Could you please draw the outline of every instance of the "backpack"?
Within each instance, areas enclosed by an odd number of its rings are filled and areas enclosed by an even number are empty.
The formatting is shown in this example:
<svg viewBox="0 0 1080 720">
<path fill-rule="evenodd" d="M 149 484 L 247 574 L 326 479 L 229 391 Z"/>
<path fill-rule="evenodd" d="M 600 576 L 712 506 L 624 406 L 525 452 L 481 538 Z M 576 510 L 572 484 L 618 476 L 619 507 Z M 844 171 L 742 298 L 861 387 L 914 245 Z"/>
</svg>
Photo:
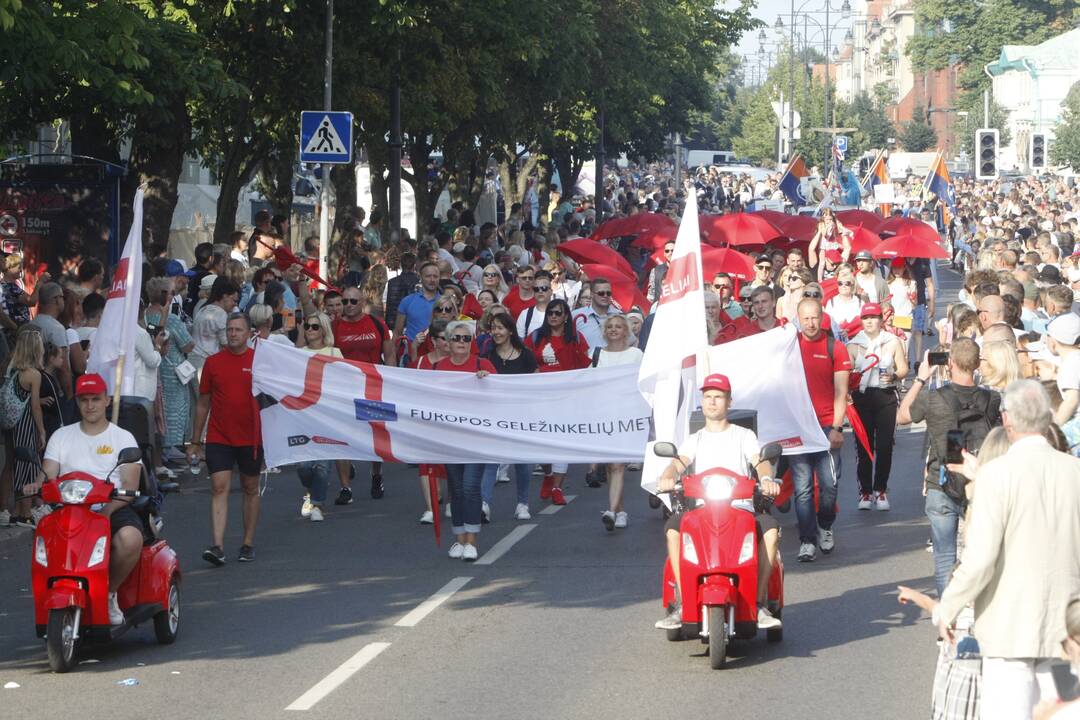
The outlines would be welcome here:
<svg viewBox="0 0 1080 720">
<path fill-rule="evenodd" d="M 950 385 L 946 385 L 938 390 L 940 396 L 953 411 L 954 425 L 949 429 L 963 431 L 965 439 L 964 446 L 967 451 L 976 455 L 986 436 L 994 426 L 1000 424 L 1000 412 L 991 418 L 991 407 L 997 393 L 985 388 L 978 388 L 969 396 L 962 396 Z M 934 446 L 934 453 L 942 466 L 942 476 L 941 488 L 952 500 L 963 505 L 967 502 L 965 488 L 970 479 L 945 469 L 942 460 L 945 456 L 945 448 Z M 939 443 L 945 443 L 945 437 L 937 439 Z"/>
<path fill-rule="evenodd" d="M 24 399 L 19 397 L 17 388 L 18 376 L 18 371 L 13 369 L 8 374 L 0 388 L 0 428 L 7 430 L 13 430 L 23 416 L 29 400 L 29 392 Z"/>
</svg>

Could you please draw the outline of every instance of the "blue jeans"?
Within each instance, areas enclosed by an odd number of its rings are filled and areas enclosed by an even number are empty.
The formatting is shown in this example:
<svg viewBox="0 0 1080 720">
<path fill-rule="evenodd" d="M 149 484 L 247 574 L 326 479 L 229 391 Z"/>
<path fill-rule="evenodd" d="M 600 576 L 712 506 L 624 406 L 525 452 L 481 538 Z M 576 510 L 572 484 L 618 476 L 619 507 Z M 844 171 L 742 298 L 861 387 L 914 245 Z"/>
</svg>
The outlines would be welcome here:
<svg viewBox="0 0 1080 720">
<path fill-rule="evenodd" d="M 816 543 L 818 535 L 817 528 L 830 529 L 835 519 L 835 507 L 838 483 L 841 472 L 840 449 L 811 453 L 785 456 L 791 469 L 794 492 L 795 507 L 799 528 L 800 541 L 804 543 Z M 818 512 L 814 512 L 813 481 L 815 472 L 818 478 L 819 490 Z"/>
<path fill-rule="evenodd" d="M 962 507 L 942 491 L 931 488 L 927 490 L 925 505 L 925 513 L 930 522 L 930 526 L 935 566 L 935 579 L 938 597 L 941 597 L 949 581 L 956 563 L 956 550 L 959 521 L 964 511 Z"/>
<path fill-rule="evenodd" d="M 517 503 L 528 505 L 529 489 L 533 464 L 512 464 L 509 469 L 514 474 L 517 490 Z M 481 492 L 483 502 L 492 503 L 493 491 L 497 481 L 498 464 L 485 464 L 482 480 Z"/>
<path fill-rule="evenodd" d="M 481 496 L 482 477 L 485 465 L 477 463 L 469 464 L 446 464 L 446 468 L 451 505 L 452 530 L 453 534 L 472 533 L 479 533 L 481 528 L 482 501 Z"/>
<path fill-rule="evenodd" d="M 312 504 L 321 506 L 326 500 L 332 461 L 309 461 L 300 463 L 296 467 L 297 473 L 302 485 L 309 490 Z"/>
</svg>

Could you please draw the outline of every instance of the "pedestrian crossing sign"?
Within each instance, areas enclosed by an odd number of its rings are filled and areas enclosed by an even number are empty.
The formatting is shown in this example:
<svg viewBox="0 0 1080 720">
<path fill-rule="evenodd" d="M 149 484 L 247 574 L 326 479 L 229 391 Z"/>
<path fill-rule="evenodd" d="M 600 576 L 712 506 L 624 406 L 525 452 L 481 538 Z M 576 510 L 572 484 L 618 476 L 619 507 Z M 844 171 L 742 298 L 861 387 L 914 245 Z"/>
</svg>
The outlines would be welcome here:
<svg viewBox="0 0 1080 720">
<path fill-rule="evenodd" d="M 346 164 L 352 161 L 352 136 L 353 118 L 352 113 L 339 111 L 301 111 L 300 161 L 305 163 Z"/>
</svg>

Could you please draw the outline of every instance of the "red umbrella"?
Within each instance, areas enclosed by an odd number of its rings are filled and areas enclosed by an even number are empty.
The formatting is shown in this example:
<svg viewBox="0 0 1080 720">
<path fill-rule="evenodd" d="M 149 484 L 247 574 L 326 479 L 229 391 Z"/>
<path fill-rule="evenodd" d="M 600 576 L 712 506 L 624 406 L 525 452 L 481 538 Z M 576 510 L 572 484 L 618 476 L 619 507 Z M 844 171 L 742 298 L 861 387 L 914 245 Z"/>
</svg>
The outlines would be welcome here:
<svg viewBox="0 0 1080 720">
<path fill-rule="evenodd" d="M 851 247 L 851 257 L 853 258 L 855 254 L 863 250 L 873 251 L 881 242 L 880 236 L 865 227 L 860 225 L 848 228 L 852 230 Z"/>
<path fill-rule="evenodd" d="M 878 231 L 885 220 L 879 215 L 873 212 L 859 209 L 836 212 L 836 216 L 841 223 L 848 227 L 855 225 L 861 225 L 874 233 Z"/>
<path fill-rule="evenodd" d="M 784 236 L 798 241 L 807 243 L 811 241 L 816 233 L 818 220 L 810 215 L 792 215 L 787 217 L 777 225 Z"/>
<path fill-rule="evenodd" d="M 894 216 L 883 223 L 877 233 L 883 235 L 887 234 L 898 235 L 907 233 L 936 244 L 941 242 L 936 229 L 919 220 Z"/>
<path fill-rule="evenodd" d="M 740 280 L 748 281 L 754 279 L 754 260 L 747 255 L 730 248 L 722 248 L 702 247 L 702 260 L 703 272 L 706 278 L 713 278 L 717 272 L 724 272 Z"/>
<path fill-rule="evenodd" d="M 592 239 L 603 239 L 641 234 L 666 228 L 677 227 L 675 222 L 666 215 L 644 212 L 626 217 L 612 219 L 601 224 L 592 235 Z"/>
<path fill-rule="evenodd" d="M 885 258 L 915 258 L 944 259 L 949 257 L 948 252 L 935 241 L 931 241 L 905 230 L 905 231 L 889 239 L 883 241 L 872 250 L 873 256 L 880 259 Z"/>
<path fill-rule="evenodd" d="M 754 211 L 750 213 L 759 216 L 771 223 L 778 228 L 782 228 L 783 223 L 791 216 L 786 213 L 780 211 L 765 209 Z"/>
<path fill-rule="evenodd" d="M 702 215 L 699 219 L 701 230 L 709 243 L 716 244 L 725 243 L 730 246 L 739 245 L 763 245 L 785 234 L 774 225 L 758 214 L 750 213 L 737 213 L 725 215 Z"/>
<path fill-rule="evenodd" d="M 273 252 L 275 263 L 280 270 L 284 271 L 290 268 L 293 264 L 301 265 L 301 272 L 313 280 L 326 286 L 328 289 L 340 292 L 338 289 L 323 279 L 316 273 L 302 263 L 288 247 L 282 246 L 273 247 L 256 237 L 257 242 Z"/>
<path fill-rule="evenodd" d="M 613 273 L 611 268 L 607 266 L 594 264 L 585 264 L 581 266 L 582 273 L 590 279 L 602 277 L 610 281 L 612 287 L 613 299 L 623 311 L 628 311 L 635 305 L 641 307 L 644 313 L 648 313 L 651 305 L 639 289 L 635 280 L 617 273 Z"/>
<path fill-rule="evenodd" d="M 561 253 L 580 263 L 592 263 L 607 266 L 609 276 L 614 270 L 636 280 L 636 274 L 632 267 L 626 259 L 616 251 L 588 238 L 580 238 L 565 242 L 557 246 L 557 250 Z"/>
<path fill-rule="evenodd" d="M 669 227 L 645 231 L 638 235 L 631 245 L 650 249 L 660 249 L 668 242 L 676 238 L 678 230 L 677 226 Z"/>
</svg>

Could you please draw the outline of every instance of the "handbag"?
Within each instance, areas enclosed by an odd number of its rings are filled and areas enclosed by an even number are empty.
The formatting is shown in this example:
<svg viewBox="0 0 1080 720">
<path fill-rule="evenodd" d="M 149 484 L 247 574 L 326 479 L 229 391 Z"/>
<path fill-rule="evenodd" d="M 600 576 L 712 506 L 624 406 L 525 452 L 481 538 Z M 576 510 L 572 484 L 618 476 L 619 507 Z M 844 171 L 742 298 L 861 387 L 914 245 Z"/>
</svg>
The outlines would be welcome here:
<svg viewBox="0 0 1080 720">
<path fill-rule="evenodd" d="M 26 409 L 29 399 L 29 392 L 24 399 L 18 396 L 16 386 L 18 374 L 18 370 L 11 370 L 0 387 L 0 428 L 11 431 L 18 424 Z"/>
<path fill-rule="evenodd" d="M 179 380 L 182 384 L 187 385 L 197 374 L 197 370 L 194 365 L 187 360 L 185 360 L 175 367 L 174 370 Z"/>
</svg>

